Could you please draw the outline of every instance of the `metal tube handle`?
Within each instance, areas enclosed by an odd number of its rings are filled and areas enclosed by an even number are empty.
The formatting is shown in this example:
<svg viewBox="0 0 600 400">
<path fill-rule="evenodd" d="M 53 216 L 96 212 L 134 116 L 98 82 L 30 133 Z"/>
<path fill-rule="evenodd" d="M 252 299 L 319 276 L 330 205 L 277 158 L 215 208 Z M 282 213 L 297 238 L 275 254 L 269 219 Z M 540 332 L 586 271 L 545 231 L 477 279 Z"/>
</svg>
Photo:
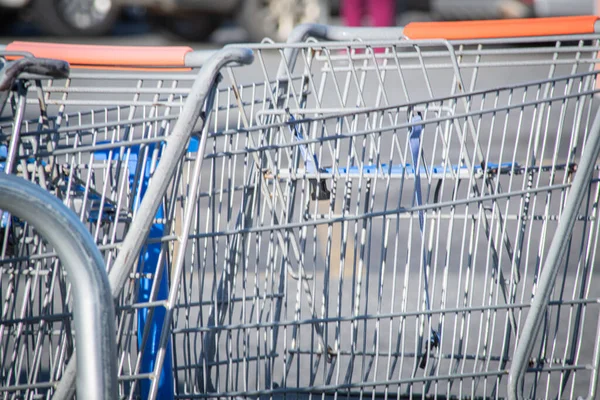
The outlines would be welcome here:
<svg viewBox="0 0 600 400">
<path fill-rule="evenodd" d="M 311 37 L 321 40 L 334 41 L 391 41 L 403 39 L 474 39 L 560 35 L 592 33 L 597 32 L 598 17 L 592 16 L 575 16 L 518 20 L 447 22 L 413 22 L 403 27 L 383 27 L 379 28 L 363 27 L 344 27 L 319 24 L 302 24 L 295 27 L 288 37 L 287 44 L 293 44 L 301 43 Z M 299 48 L 286 48 L 284 54 L 290 71 L 292 71 L 298 54 Z M 285 79 L 285 64 L 281 64 L 277 74 L 280 80 Z"/>
<path fill-rule="evenodd" d="M 578 170 L 574 177 L 570 192 L 549 249 L 546 261 L 540 274 L 539 282 L 520 336 L 510 370 L 508 382 L 508 396 L 510 400 L 523 399 L 523 380 L 536 338 L 542 322 L 545 310 L 549 302 L 556 278 L 568 248 L 568 239 L 571 235 L 577 216 L 578 211 L 586 195 L 595 164 L 600 152 L 600 110 L 598 110 L 591 129 L 588 141 L 582 155 Z"/>
<path fill-rule="evenodd" d="M 585 34 L 598 33 L 598 16 L 573 16 L 527 19 L 480 21 L 419 22 L 412 22 L 403 27 L 383 27 L 379 28 L 363 27 L 344 27 L 315 24 L 304 24 L 296 26 L 289 36 L 288 43 L 297 43 L 305 40 L 310 36 L 323 40 L 338 41 L 367 40 L 397 40 L 405 37 L 412 40 L 433 39 L 460 40 L 475 40 L 480 39 L 562 35 Z"/>
<path fill-rule="evenodd" d="M 23 74 L 28 74 L 59 79 L 68 78 L 70 69 L 68 63 L 64 61 L 44 58 L 25 57 L 14 61 L 7 62 L 0 71 L 0 92 L 9 90 L 17 79 Z"/>
<path fill-rule="evenodd" d="M 289 36 L 287 42 L 288 44 L 295 43 L 299 43 L 311 37 L 322 40 L 335 41 L 372 40 L 397 40 L 402 39 L 404 32 L 404 27 L 383 27 L 379 28 L 363 27 L 351 27 L 335 26 L 319 24 L 301 24 L 296 26 Z"/>
<path fill-rule="evenodd" d="M 116 333 L 114 305 L 102 256 L 97 248 L 93 239 L 76 215 L 59 200 L 35 184 L 18 177 L 1 173 L 0 178 L 0 208 L 25 221 L 29 222 L 48 243 L 53 246 L 67 273 L 68 279 L 72 282 L 73 298 L 73 314 L 75 330 L 77 335 L 77 351 L 75 356 L 79 372 L 76 378 L 78 398 L 91 399 L 117 399 L 117 354 L 115 338 Z"/>
</svg>

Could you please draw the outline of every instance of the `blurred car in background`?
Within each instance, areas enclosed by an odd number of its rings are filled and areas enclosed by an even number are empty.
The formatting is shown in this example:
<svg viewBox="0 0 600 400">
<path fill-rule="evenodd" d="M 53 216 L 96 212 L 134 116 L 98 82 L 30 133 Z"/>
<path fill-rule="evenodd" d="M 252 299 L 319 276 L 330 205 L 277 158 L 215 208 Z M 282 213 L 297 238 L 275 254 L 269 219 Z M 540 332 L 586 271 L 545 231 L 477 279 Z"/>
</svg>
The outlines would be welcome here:
<svg viewBox="0 0 600 400">
<path fill-rule="evenodd" d="M 532 11 L 531 3 L 534 1 L 529 2 L 517 0 L 430 0 L 430 9 L 436 19 L 451 20 L 463 20 L 467 19 L 471 20 L 484 19 L 515 18 L 522 18 L 530 16 Z"/>
<path fill-rule="evenodd" d="M 0 0 L 0 26 L 5 26 L 14 19 L 23 16 L 45 34 L 63 36 L 87 36 L 104 35 L 112 30 L 123 9 L 143 9 L 148 21 L 152 26 L 190 41 L 204 41 L 226 20 L 236 20 L 249 34 L 249 40 L 259 41 L 266 37 L 283 42 L 295 25 L 307 22 L 327 23 L 332 12 L 339 12 L 341 0 Z M 448 20 L 538 17 L 591 14 L 595 13 L 594 0 L 398 0 L 398 12 L 415 10 L 429 13 L 435 19 Z"/>
<path fill-rule="evenodd" d="M 431 12 L 439 19 L 448 19 L 452 20 L 469 19 L 523 18 L 530 17 L 544 17 L 578 15 L 587 15 L 595 13 L 595 0 L 429 0 L 429 7 Z"/>
<path fill-rule="evenodd" d="M 25 15 L 45 34 L 64 36 L 73 36 L 84 35 L 88 36 L 105 34 L 112 29 L 119 15 L 119 7 L 111 0 L 0 0 L 0 24 L 5 24 Z"/>
<path fill-rule="evenodd" d="M 227 19 L 235 19 L 248 31 L 251 40 L 258 41 L 265 37 L 269 37 L 275 40 L 285 40 L 295 25 L 305 22 L 326 22 L 329 11 L 329 0 L 323 0 L 0 0 L 1 23 L 23 16 L 33 23 L 45 34 L 64 36 L 93 35 L 106 34 L 111 30 L 124 7 L 141 7 L 145 9 L 149 22 L 153 25 L 187 40 L 198 41 L 205 40 Z"/>
<path fill-rule="evenodd" d="M 248 32 L 251 40 L 259 41 L 266 37 L 279 41 L 285 41 L 293 28 L 298 24 L 308 22 L 326 22 L 329 14 L 329 0 L 324 0 L 118 0 L 129 5 L 144 6 L 148 12 L 150 22 L 167 31 L 189 40 L 204 40 L 227 19 L 234 19 Z"/>
<path fill-rule="evenodd" d="M 535 15 L 541 17 L 551 16 L 584 15 L 594 14 L 599 11 L 595 10 L 595 0 L 535 0 L 533 3 Z"/>
</svg>

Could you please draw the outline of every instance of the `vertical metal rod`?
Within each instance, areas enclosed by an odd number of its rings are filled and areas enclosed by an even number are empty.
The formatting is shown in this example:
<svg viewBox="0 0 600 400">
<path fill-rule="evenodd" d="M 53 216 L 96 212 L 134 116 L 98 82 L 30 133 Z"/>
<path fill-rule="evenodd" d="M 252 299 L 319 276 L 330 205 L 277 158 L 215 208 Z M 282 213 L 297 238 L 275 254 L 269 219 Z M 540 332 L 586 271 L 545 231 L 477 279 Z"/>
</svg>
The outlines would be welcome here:
<svg viewBox="0 0 600 400">
<path fill-rule="evenodd" d="M 546 308 L 561 264 L 567 251 L 569 241 L 577 216 L 578 211 L 589 188 L 589 184 L 596 160 L 600 152 L 600 110 L 599 110 L 592 125 L 588 141 L 582 155 L 578 170 L 574 178 L 569 195 L 548 252 L 545 263 L 540 275 L 539 283 L 519 339 L 511 367 L 508 382 L 508 395 L 511 400 L 523 399 L 523 381 L 526 370 L 542 320 Z"/>
<path fill-rule="evenodd" d="M 600 363 L 600 319 L 598 319 L 596 331 L 597 332 L 595 348 L 594 349 L 594 358 L 592 377 L 590 381 L 589 392 L 587 399 L 596 399 L 596 394 L 598 382 L 598 370 Z"/>
<path fill-rule="evenodd" d="M 4 172 L 11 174 L 17 155 L 20 138 L 21 127 L 26 106 L 27 88 L 24 82 L 20 81 L 18 83 L 18 103 L 16 113 L 14 117 L 14 122 L 13 131 L 10 140 Z"/>
</svg>

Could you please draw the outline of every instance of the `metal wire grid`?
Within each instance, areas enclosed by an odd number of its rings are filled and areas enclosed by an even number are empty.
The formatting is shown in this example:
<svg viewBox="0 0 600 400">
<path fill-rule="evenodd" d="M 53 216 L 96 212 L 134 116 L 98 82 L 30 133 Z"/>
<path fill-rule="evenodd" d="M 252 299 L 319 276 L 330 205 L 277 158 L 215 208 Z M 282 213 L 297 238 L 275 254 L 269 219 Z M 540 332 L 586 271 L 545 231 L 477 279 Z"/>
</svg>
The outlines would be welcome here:
<svg viewBox="0 0 600 400">
<path fill-rule="evenodd" d="M 2 268 L 2 323 L 0 330 L 2 345 L 0 352 L 0 359 L 2 374 L 1 379 L 3 388 L 10 391 L 20 391 L 25 398 L 32 398 L 41 392 L 45 392 L 60 375 L 65 362 L 73 349 L 74 338 L 72 332 L 71 310 L 67 305 L 72 295 L 66 277 L 58 266 L 60 261 L 53 253 L 53 249 L 48 247 L 28 224 L 14 224 L 11 228 L 11 237 L 15 241 L 13 263 L 4 262 Z M 11 398 L 4 392 L 4 398 Z"/>
<path fill-rule="evenodd" d="M 497 86 L 487 81 L 489 77 L 504 72 L 501 79 L 506 79 L 508 83 L 531 80 L 527 71 L 544 69 L 550 78 L 566 74 L 591 70 L 598 50 L 597 41 L 589 42 L 592 38 L 573 38 L 578 40 L 575 45 L 565 45 L 562 38 L 549 46 L 538 46 L 534 48 L 495 48 L 489 51 L 485 42 L 472 47 L 470 43 L 449 45 L 447 42 L 403 43 L 402 41 L 389 46 L 389 43 L 311 44 L 286 47 L 300 50 L 294 72 L 288 69 L 278 77 L 269 60 L 280 60 L 277 52 L 284 52 L 285 48 L 277 45 L 262 45 L 256 48 L 257 62 L 254 67 L 244 69 L 245 72 L 227 76 L 235 81 L 224 83 L 225 88 L 218 92 L 207 132 L 211 133 L 211 144 L 214 147 L 204 158 L 211 161 L 210 175 L 202 178 L 202 184 L 210 187 L 200 189 L 197 219 L 190 227 L 190 241 L 186 249 L 185 271 L 181 276 L 172 276 L 171 290 L 179 290 L 172 330 L 175 389 L 184 398 L 192 394 L 212 397 L 217 390 L 219 395 L 232 395 L 241 391 L 253 390 L 263 394 L 309 392 L 316 389 L 354 391 L 385 390 L 404 393 L 406 390 L 453 395 L 458 390 L 459 395 L 501 393 L 494 389 L 500 378 L 482 378 L 487 373 L 481 368 L 487 355 L 486 369 L 492 361 L 506 365 L 511 340 L 505 340 L 505 351 L 492 357 L 486 346 L 493 342 L 490 332 L 496 332 L 495 337 L 508 336 L 502 328 L 489 328 L 496 325 L 479 322 L 489 330 L 485 335 L 475 332 L 470 336 L 479 338 L 469 357 L 465 356 L 467 346 L 454 354 L 455 344 L 447 345 L 448 333 L 441 332 L 441 341 L 435 353 L 427 361 L 426 369 L 437 373 L 436 379 L 414 367 L 423 358 L 424 343 L 433 324 L 428 316 L 436 314 L 433 311 L 423 311 L 423 285 L 419 281 L 413 282 L 416 272 L 405 274 L 403 286 L 415 290 L 414 296 L 404 293 L 402 307 L 398 306 L 399 298 L 381 292 L 393 310 L 404 310 L 384 321 L 382 311 L 373 315 L 361 310 L 371 311 L 375 303 L 381 301 L 365 300 L 384 289 L 377 288 L 376 282 L 389 282 L 378 279 L 365 272 L 382 264 L 382 256 L 375 263 L 367 262 L 379 252 L 366 253 L 366 250 L 374 247 L 381 251 L 373 235 L 383 238 L 386 231 L 388 234 L 387 244 L 406 252 L 414 248 L 406 262 L 412 269 L 422 263 L 423 249 L 431 248 L 431 255 L 440 252 L 446 247 L 452 248 L 453 242 L 428 244 L 422 238 L 435 242 L 444 236 L 442 227 L 454 226 L 454 221 L 459 219 L 457 210 L 454 214 L 446 215 L 441 212 L 442 207 L 432 205 L 434 182 L 441 179 L 446 181 L 440 189 L 447 194 L 458 179 L 447 172 L 436 176 L 434 171 L 425 169 L 428 184 L 423 188 L 424 206 L 428 223 L 435 221 L 437 225 L 420 233 L 415 209 L 399 213 L 397 209 L 388 216 L 373 214 L 375 200 L 399 204 L 413 204 L 410 182 L 405 182 L 415 175 L 405 168 L 404 178 L 394 180 L 391 172 L 370 178 L 361 152 L 375 149 L 374 145 L 358 144 L 358 138 L 367 143 L 373 140 L 370 135 L 385 138 L 378 151 L 394 142 L 404 153 L 397 149 L 391 159 L 398 160 L 401 154 L 405 157 L 399 160 L 411 164 L 409 153 L 406 153 L 406 124 L 410 108 L 410 115 L 424 114 L 426 132 L 433 124 L 454 126 L 461 119 L 448 112 L 443 101 L 439 104 L 423 103 L 420 107 L 398 107 L 399 104 L 413 105 L 416 101 Z M 108 103 L 101 104 L 101 111 L 88 112 L 92 106 L 96 110 L 88 94 L 94 91 L 70 85 L 74 93 L 80 93 L 81 101 L 72 101 L 69 105 L 65 100 L 73 100 L 62 88 L 56 91 L 64 97 L 62 99 L 48 99 L 55 82 L 43 89 L 46 104 L 55 101 L 56 114 L 62 117 L 62 122 L 75 117 L 89 115 L 89 126 L 81 122 L 72 127 L 73 132 L 94 132 L 104 128 L 102 124 L 111 126 L 135 125 L 136 121 L 130 117 L 119 122 L 127 109 L 131 113 L 141 113 L 140 126 L 164 124 L 171 116 L 163 117 L 155 100 L 142 103 L 140 89 L 127 89 L 134 102 L 139 101 L 137 107 L 128 106 L 125 99 L 118 107 L 109 107 L 110 98 L 116 94 L 107 90 Z M 139 364 L 142 357 L 133 337 L 140 334 L 134 316 L 135 310 L 153 308 L 165 304 L 155 300 L 157 291 L 154 284 L 145 302 L 136 297 L 142 275 L 133 274 L 121 300 L 122 313 L 119 318 L 120 372 L 125 383 L 149 377 L 148 374 L 139 374 Z M 177 222 L 166 229 L 171 235 L 165 235 L 165 229 L 157 234 L 150 242 L 161 242 L 158 270 L 145 271 L 143 265 L 137 269 L 154 277 L 161 274 L 164 268 L 170 269 L 170 263 L 179 250 L 180 245 L 174 241 L 185 227 L 183 211 L 192 181 L 190 169 L 197 157 L 192 148 L 181 165 L 178 182 L 174 182 L 165 196 L 164 213 Z M 540 115 L 557 116 L 549 111 L 559 107 L 544 100 L 557 91 L 568 88 L 569 93 L 577 93 L 566 104 L 571 106 L 561 107 L 561 114 L 581 122 L 582 128 L 587 120 L 580 114 L 573 116 L 572 105 L 591 93 L 590 78 L 584 91 L 582 85 L 561 85 L 557 80 L 523 89 L 523 103 L 537 116 L 536 137 L 547 137 L 550 124 L 544 125 Z M 403 328 L 403 337 L 411 337 L 412 353 L 403 348 L 402 351 L 390 347 L 386 360 L 403 361 L 402 367 L 393 366 L 398 375 L 396 381 L 393 376 L 386 376 L 379 365 L 386 353 L 380 349 L 367 351 L 367 338 L 371 339 L 374 331 L 383 332 L 382 326 L 395 331 L 400 320 Z M 489 315 L 489 321 L 496 321 L 492 316 L 504 307 L 505 310 L 518 309 L 521 317 L 532 288 L 509 277 L 510 267 L 505 271 L 506 291 L 521 286 L 521 303 L 514 302 L 502 307 L 497 299 L 485 302 L 474 297 L 467 305 L 454 311 L 464 316 L 463 321 L 470 321 L 475 311 Z M 494 263 L 481 232 L 486 224 L 483 210 L 469 211 L 468 202 L 461 211 L 463 222 L 473 229 L 471 250 L 480 247 L 479 254 L 486 253 L 486 269 L 482 273 L 485 282 L 492 282 L 494 268 L 487 268 Z M 489 218 L 488 230 L 496 235 L 493 240 L 500 261 L 505 263 L 506 255 L 502 256 L 502 231 L 511 232 L 500 225 L 493 216 L 505 210 L 501 221 L 508 227 L 510 224 L 524 224 L 529 220 L 520 217 L 520 208 L 516 208 L 514 200 L 493 209 Z M 535 167 L 537 161 L 538 170 L 519 167 L 522 174 L 536 176 L 529 187 L 545 188 L 553 180 L 566 179 L 557 162 L 552 161 L 546 169 L 541 169 L 542 151 L 530 160 L 524 153 L 516 152 L 514 160 L 527 159 L 527 164 Z M 318 202 L 318 208 L 310 218 L 296 219 L 303 229 L 297 228 L 296 237 L 292 236 L 283 221 L 299 218 L 299 210 L 305 210 L 297 205 L 290 210 L 294 204 L 304 205 L 309 194 L 323 179 L 326 185 L 329 183 L 330 200 Z M 305 144 L 314 147 L 313 154 L 318 154 L 318 165 L 337 165 L 337 171 L 318 171 L 318 175 L 311 176 L 289 160 L 298 160 L 298 156 L 291 156 L 297 149 L 295 140 L 308 140 Z M 498 91 L 493 101 L 489 94 L 479 103 L 470 100 L 463 104 L 465 113 L 474 110 L 484 111 L 487 117 L 501 111 L 498 105 L 510 98 L 510 102 L 516 102 L 517 94 L 507 95 L 509 91 Z M 242 143 L 251 144 L 248 128 L 257 125 L 259 134 L 250 149 L 261 144 L 274 147 L 275 167 L 264 160 L 268 151 L 259 150 L 261 174 L 253 173 L 250 167 L 256 160 L 252 155 L 257 153 L 240 147 Z M 444 294 L 455 288 L 447 281 L 439 281 L 444 274 L 441 272 L 440 261 L 427 261 L 432 306 L 440 296 L 440 287 L 445 289 Z M 461 368 L 460 373 L 465 374 L 459 383 L 440 383 L 440 359 L 449 359 Z M 460 158 L 444 158 L 439 149 L 443 147 L 440 141 L 422 141 L 423 154 L 429 154 L 432 161 L 452 161 L 460 165 Z M 257 187 L 276 187 L 273 182 L 280 182 L 279 199 L 276 195 L 271 205 L 275 211 L 257 211 L 265 208 L 265 196 Z M 343 131 L 356 133 L 353 145 L 358 146 L 354 153 L 347 153 L 352 140 L 342 137 L 333 143 L 323 137 L 313 137 L 315 132 L 326 132 L 325 137 L 342 135 Z M 570 302 L 578 320 L 581 320 L 584 311 L 591 307 L 587 303 L 588 294 Z M 90 174 L 75 169 L 72 160 L 87 159 L 71 157 L 71 163 L 65 163 L 72 177 L 82 178 L 82 182 L 91 181 Z M 402 133 L 381 132 L 380 136 L 372 131 L 385 122 L 403 126 Z M 393 242 L 388 228 L 383 230 L 384 220 L 404 227 L 404 219 L 410 228 L 408 234 L 398 228 Z M 100 243 L 110 265 L 111 254 L 114 257 L 114 245 L 119 239 L 111 239 Z M 70 153 L 85 152 L 88 154 L 102 149 L 97 140 L 89 139 L 89 146 Z M 465 261 L 473 252 L 453 252 L 454 265 L 465 265 Z M 372 116 L 378 114 L 377 108 L 388 105 L 398 109 L 383 119 Z M 313 267 L 312 278 L 298 279 L 303 271 L 298 271 L 298 259 L 302 259 L 307 271 Z M 344 349 L 338 342 L 342 332 L 350 332 L 352 345 Z M 33 152 L 41 157 L 59 156 L 62 150 L 67 154 L 69 150 L 59 148 L 47 152 Z M 492 299 L 503 291 L 489 283 L 484 293 Z M 374 55 L 369 50 L 361 55 L 360 48 L 387 47 L 387 53 Z M 367 181 L 371 185 L 389 180 L 387 194 L 382 189 L 378 193 L 373 186 L 367 189 Z M 331 364 L 328 364 L 329 378 L 323 376 L 325 362 L 321 356 L 327 347 Z M 517 118 L 505 118 L 508 132 L 515 125 L 528 126 Z M 532 387 L 538 388 L 544 385 L 539 382 L 550 375 L 551 369 L 543 370 Z M 234 234 L 239 226 L 257 227 L 259 233 L 247 232 Z M 24 139 L 29 133 L 35 138 L 35 124 L 23 124 L 26 127 L 22 135 Z M 516 164 L 502 171 L 511 173 L 513 185 L 517 185 Z M 582 278 L 583 272 L 578 272 L 572 282 L 586 282 L 591 279 L 591 273 Z M 124 394 L 136 397 L 136 387 L 126 385 L 122 389 Z M 350 304 L 334 305 L 333 299 L 338 298 L 338 302 L 350 292 Z M 486 148 L 496 150 L 496 144 L 491 138 L 498 140 L 498 134 L 489 136 Z M 540 219 L 547 232 L 554 218 L 542 216 Z M 139 142 L 123 141 L 114 147 L 120 149 L 131 147 Z M 390 294 L 396 294 L 400 278 L 394 274 L 389 280 L 396 283 Z M 473 182 L 476 177 L 469 169 L 458 170 Z M 526 243 L 525 234 L 520 235 L 522 249 L 536 248 Z M 464 284 L 467 271 L 459 267 L 459 282 Z M 570 304 L 560 297 L 556 306 L 565 308 Z M 300 341 L 299 332 L 304 331 L 311 341 Z M 307 138 L 310 131 L 311 139 L 297 139 L 298 128 Z M 81 76 L 85 79 L 96 79 L 101 76 L 96 73 Z M 368 247 L 361 234 L 371 232 Z M 500 368 L 490 375 L 502 376 L 507 371 Z M 506 159 L 510 145 L 505 144 L 507 153 L 502 152 L 499 161 Z M 346 188 L 333 191 L 332 184 L 343 184 Z M 81 211 L 82 219 L 88 219 L 94 213 Z M 461 378 L 456 369 L 448 369 L 448 374 Z M 244 200 L 238 196 L 244 192 L 245 206 L 249 210 L 240 212 Z M 233 146 L 239 152 L 236 154 L 222 153 L 223 148 L 231 152 Z M 99 207 L 100 215 L 110 215 L 105 207 Z M 151 111 L 143 112 L 155 108 L 156 121 L 151 121 Z M 118 157 L 106 165 L 123 164 Z M 271 186 L 263 184 L 259 178 L 262 173 Z M 552 154 L 551 147 L 544 142 L 544 150 Z M 462 188 L 466 202 L 468 191 L 463 183 Z M 127 132 L 126 127 L 111 130 L 114 132 Z M 238 111 L 240 102 L 245 106 L 243 114 Z M 350 48 L 350 53 L 338 52 L 338 49 Z M 395 336 L 389 335 L 386 339 L 391 345 Z M 511 61 L 501 61 L 502 56 L 511 56 Z M 157 129 L 139 130 L 137 132 L 157 132 Z M 473 284 L 467 292 L 475 297 Z M 291 117 L 299 122 L 290 128 Z M 451 302 L 438 303 L 447 309 Z M 311 316 L 306 324 L 301 315 Z M 582 285 L 584 292 L 594 285 Z M 498 117 L 490 128 L 500 124 Z M 74 149 L 76 141 L 66 142 Z M 373 369 L 372 361 L 377 358 L 377 366 Z M 464 228 L 462 234 L 465 239 L 469 238 Z M 69 110 L 81 108 L 81 112 L 69 112 Z M 151 157 L 142 151 L 145 161 Z M 475 275 L 469 271 L 469 278 L 473 281 Z M 254 280 L 251 294 L 248 284 Z M 224 306 L 218 307 L 222 303 L 227 306 L 227 312 L 223 312 Z M 484 176 L 486 166 L 478 171 Z M 463 322 L 453 322 L 467 329 Z M 489 46 L 498 46 L 498 43 L 490 41 Z M 458 98 L 453 100 L 460 111 Z M 127 136 L 114 136 L 116 141 Z M 139 183 L 139 175 L 131 183 Z M 300 343 L 311 344 L 302 349 Z M 569 368 L 562 366 L 557 371 L 563 371 Z M 370 113 L 363 108 L 374 107 Z M 404 370 L 411 364 L 413 371 Z M 231 88 L 231 83 L 236 84 L 237 90 Z M 535 231 L 529 224 L 531 236 Z M 208 394 L 200 395 L 202 390 L 207 390 Z M 245 258 L 238 255 L 243 249 Z M 476 131 L 481 132 L 481 121 Z M 236 331 L 237 342 L 232 342 Z M 36 98 L 28 101 L 38 104 Z M 346 166 L 345 174 L 339 169 Z M 573 339 L 566 342 L 579 344 Z M 559 192 L 565 188 L 552 188 Z M 169 111 L 175 114 L 176 106 Z M 113 232 L 121 230 L 112 226 Z M 358 291 L 365 295 L 356 297 Z M 276 132 L 267 136 L 264 132 Z M 506 134 L 500 142 L 506 142 Z M 376 166 L 376 158 L 370 160 Z M 127 189 L 116 193 L 128 193 Z M 100 115 L 104 122 L 98 123 Z M 300 191 L 289 187 L 303 188 Z M 589 243 L 596 239 L 590 236 Z M 201 279 L 193 285 L 194 279 Z M 468 344 L 473 346 L 474 338 Z M 98 222 L 88 226 L 98 226 Z M 567 381 L 573 385 L 574 379 Z M 338 160 L 332 155 L 338 154 Z M 563 165 L 569 171 L 568 164 Z M 514 339 L 514 327 L 511 336 Z M 247 309 L 254 306 L 254 311 Z M 489 171 L 493 166 L 487 165 Z"/>
<path fill-rule="evenodd" d="M 169 134 L 172 121 L 177 118 L 194 75 L 145 74 L 141 79 L 137 73 L 74 73 L 68 80 L 40 82 L 34 82 L 24 98 L 17 91 L 8 99 L 1 128 L 5 143 L 16 136 L 18 145 L 15 149 L 5 148 L 12 172 L 37 182 L 53 192 L 81 215 L 82 221 L 89 226 L 99 244 L 110 254 L 119 240 L 119 228 L 134 214 L 136 192 L 140 190 L 142 178 L 151 166 L 152 157 L 156 158 L 161 144 Z"/>
<path fill-rule="evenodd" d="M 115 398 L 117 387 L 114 304 L 101 256 L 91 237 L 75 215 L 57 199 L 36 185 L 13 176 L 1 174 L 3 216 L 9 211 L 22 219 L 10 227 L 19 249 L 17 256 L 25 267 L 17 270 L 10 264 L 2 267 L 4 278 L 0 287 L 3 296 L 2 314 L 21 315 L 13 319 L 3 319 L 0 334 L 3 338 L 0 355 L 3 385 L 20 387 L 23 399 L 39 397 L 51 387 L 50 381 L 59 379 L 75 343 L 74 328 L 77 336 L 78 362 L 81 374 L 78 378 L 78 393 L 90 398 Z M 71 314 L 67 304 L 72 302 L 78 304 L 72 315 L 61 315 L 57 311 Z M 65 278 L 76 283 L 69 286 Z"/>
<path fill-rule="evenodd" d="M 157 165 L 164 141 L 180 111 L 196 73 L 166 73 L 90 72 L 76 71 L 67 80 L 47 81 L 20 81 L 4 105 L 0 131 L 3 137 L 5 157 L 2 163 L 3 168 L 38 184 L 63 200 L 65 204 L 75 211 L 92 234 L 105 259 L 106 265 L 111 265 L 151 177 L 151 170 Z M 29 231 L 21 229 L 19 220 L 8 219 L 6 213 L 3 221 L 2 272 L 2 288 L 3 308 L 0 341 L 3 345 L 2 388 L 4 399 L 19 396 L 23 398 L 50 397 L 54 386 L 73 350 L 70 322 L 71 310 L 68 294 L 70 290 L 59 263 L 51 252 L 46 252 Z M 134 300 L 124 298 L 121 302 L 120 329 L 137 311 L 128 306 Z M 135 328 L 130 325 L 121 338 L 121 342 L 135 341 Z M 120 358 L 120 369 L 127 368 L 124 351 Z M 137 299 L 140 291 L 135 287 L 127 294 Z M 141 273 L 133 273 L 132 280 L 139 282 Z M 16 365 L 13 358 L 18 356 L 20 360 Z"/>
<path fill-rule="evenodd" d="M 178 291 L 171 330 L 174 347 L 174 369 L 179 397 L 314 395 L 321 393 L 356 396 L 376 394 L 451 397 L 504 397 L 505 375 L 549 243 L 594 112 L 595 74 L 591 73 L 598 48 L 581 41 L 568 51 L 540 48 L 522 65 L 549 73 L 546 80 L 488 91 L 487 68 L 505 73 L 499 78 L 514 82 L 531 80 L 513 73 L 520 63 L 500 62 L 482 56 L 474 63 L 441 50 L 440 43 L 389 46 L 387 55 L 356 54 L 361 44 L 352 45 L 351 54 L 339 54 L 339 45 L 322 43 L 300 46 L 295 72 L 304 74 L 292 83 L 285 74 L 269 86 L 242 85 L 246 79 L 272 81 L 277 77 L 269 45 L 256 47 L 256 65 L 227 73 L 230 86 L 217 94 L 200 178 L 200 190 L 188 234 L 185 263 L 170 285 Z M 593 272 L 597 234 L 595 221 L 597 189 L 592 181 L 587 208 L 581 211 L 571 253 L 549 311 L 538 356 L 531 361 L 527 382 L 530 397 L 575 397 L 588 391 L 597 370 L 597 294 Z M 420 163 L 415 169 L 409 137 L 420 128 Z M 415 199 L 415 170 L 419 172 L 423 199 L 420 206 Z M 439 72 L 425 61 L 427 47 L 434 49 Z M 393 61 L 413 56 L 414 64 Z M 446 87 L 435 84 L 430 77 L 446 82 Z M 553 62 L 558 58 L 570 59 L 569 63 Z M 467 86 L 469 95 L 458 95 Z"/>
</svg>

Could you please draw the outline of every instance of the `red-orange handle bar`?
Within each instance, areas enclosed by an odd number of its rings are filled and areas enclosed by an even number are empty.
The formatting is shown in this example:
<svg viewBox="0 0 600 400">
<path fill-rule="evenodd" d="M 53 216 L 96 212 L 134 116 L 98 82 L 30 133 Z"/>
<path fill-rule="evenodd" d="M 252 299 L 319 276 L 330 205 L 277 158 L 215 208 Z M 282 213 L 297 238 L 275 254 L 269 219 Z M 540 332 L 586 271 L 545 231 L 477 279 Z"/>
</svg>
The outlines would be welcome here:
<svg viewBox="0 0 600 400">
<path fill-rule="evenodd" d="M 410 23 L 404 27 L 403 34 L 410 39 L 436 39 L 459 40 L 526 37 L 541 36 L 549 36 L 587 34 L 595 33 L 595 23 L 599 18 L 595 16 L 574 16 L 572 17 L 538 18 L 501 20 L 446 22 L 418 22 Z"/>
<path fill-rule="evenodd" d="M 18 52 L 27 52 L 36 57 L 43 58 L 59 59 L 67 62 L 73 67 L 114 67 L 127 69 L 164 68 L 185 68 L 185 55 L 193 50 L 189 47 L 183 46 L 112 46 L 47 43 L 14 41 L 6 46 L 5 51 Z"/>
</svg>

